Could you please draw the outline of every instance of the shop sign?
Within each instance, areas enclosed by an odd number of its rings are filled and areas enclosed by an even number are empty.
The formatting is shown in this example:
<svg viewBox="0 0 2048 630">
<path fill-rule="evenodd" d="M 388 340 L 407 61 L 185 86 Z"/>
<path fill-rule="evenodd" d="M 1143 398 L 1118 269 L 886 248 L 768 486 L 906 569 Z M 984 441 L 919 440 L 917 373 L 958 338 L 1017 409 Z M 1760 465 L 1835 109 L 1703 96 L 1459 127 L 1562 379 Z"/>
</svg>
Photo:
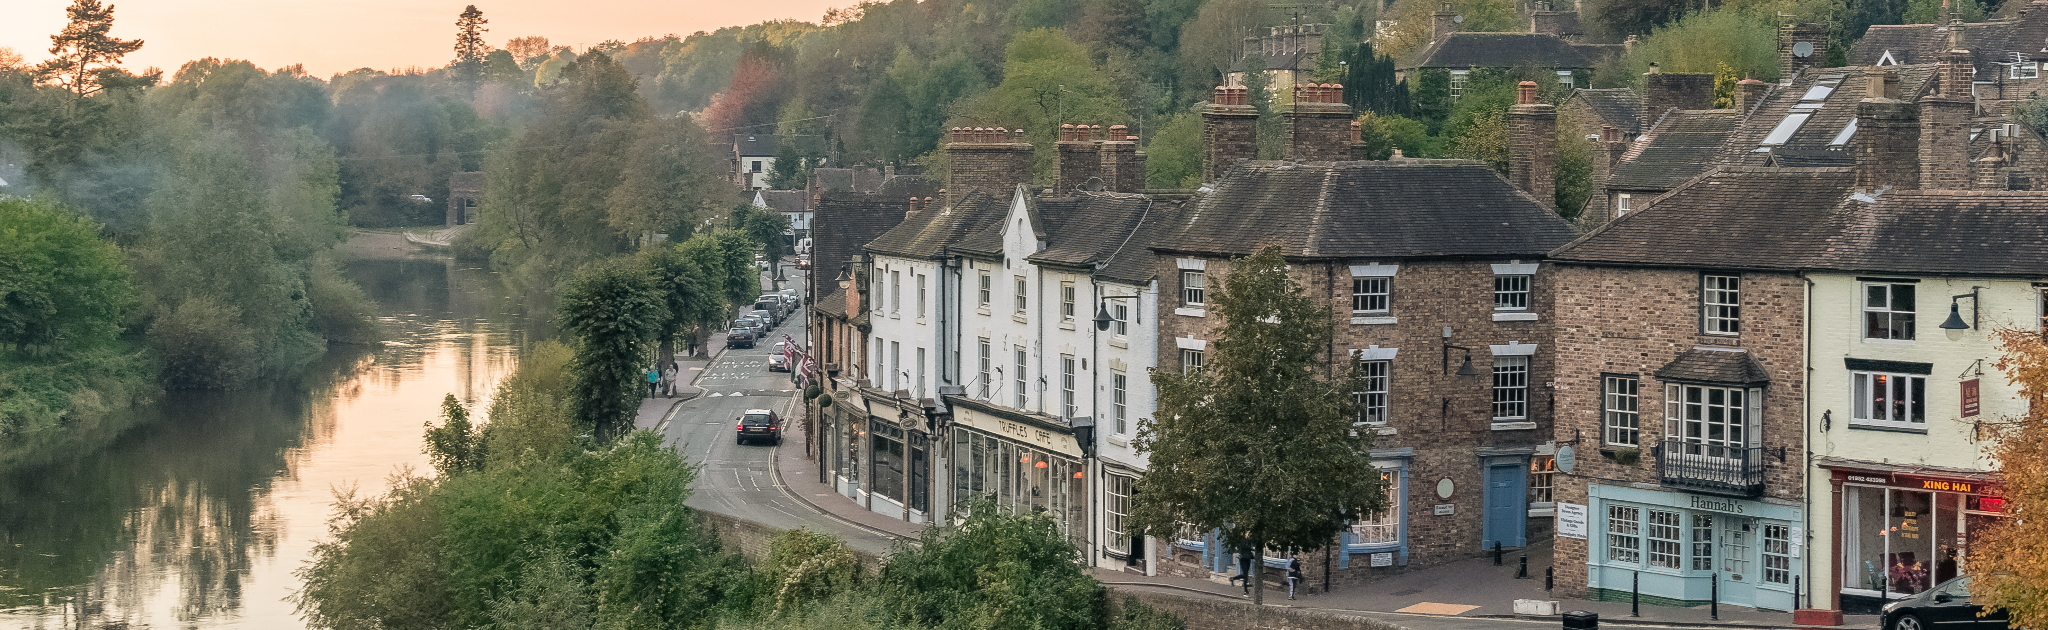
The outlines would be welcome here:
<svg viewBox="0 0 2048 630">
<path fill-rule="evenodd" d="M 1393 562 L 1393 554 L 1390 552 L 1382 552 L 1378 553 L 1374 553 L 1370 555 L 1370 565 L 1373 567 L 1383 567 L 1392 566 Z"/>
<path fill-rule="evenodd" d="M 1556 518 L 1557 536 L 1585 540 L 1588 535 L 1588 509 L 1586 505 L 1560 502 L 1556 504 Z"/>
<path fill-rule="evenodd" d="M 1455 504 L 1435 504 L 1433 507 L 1434 511 L 1434 515 L 1442 516 L 1443 515 L 1453 515 L 1455 512 Z"/>
<path fill-rule="evenodd" d="M 1751 506 L 1742 501 L 1731 499 L 1723 499 L 1694 495 L 1690 497 L 1690 507 L 1693 509 L 1720 512 L 1741 515 L 1747 515 Z"/>
<path fill-rule="evenodd" d="M 1980 379 L 1969 379 L 1961 382 L 1961 416 L 1966 418 L 1978 416 L 1980 412 Z"/>
</svg>

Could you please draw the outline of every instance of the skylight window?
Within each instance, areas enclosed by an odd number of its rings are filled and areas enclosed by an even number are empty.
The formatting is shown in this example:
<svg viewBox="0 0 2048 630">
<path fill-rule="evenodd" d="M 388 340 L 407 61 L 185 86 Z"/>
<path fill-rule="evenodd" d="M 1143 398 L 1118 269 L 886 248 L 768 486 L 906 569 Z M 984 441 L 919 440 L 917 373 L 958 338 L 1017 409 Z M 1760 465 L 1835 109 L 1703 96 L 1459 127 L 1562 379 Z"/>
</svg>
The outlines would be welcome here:
<svg viewBox="0 0 2048 630">
<path fill-rule="evenodd" d="M 1829 145 L 1838 147 L 1846 145 L 1857 131 L 1857 119 L 1853 117 L 1833 139 Z"/>
<path fill-rule="evenodd" d="M 1802 102 L 1821 101 L 1825 100 L 1836 88 L 1839 84 L 1839 81 L 1822 81 L 1810 88 L 1800 99 Z"/>
<path fill-rule="evenodd" d="M 1802 112 L 1795 112 L 1790 114 L 1770 132 L 1761 144 L 1768 146 L 1785 144 L 1791 137 L 1810 117 L 1812 113 Z"/>
</svg>

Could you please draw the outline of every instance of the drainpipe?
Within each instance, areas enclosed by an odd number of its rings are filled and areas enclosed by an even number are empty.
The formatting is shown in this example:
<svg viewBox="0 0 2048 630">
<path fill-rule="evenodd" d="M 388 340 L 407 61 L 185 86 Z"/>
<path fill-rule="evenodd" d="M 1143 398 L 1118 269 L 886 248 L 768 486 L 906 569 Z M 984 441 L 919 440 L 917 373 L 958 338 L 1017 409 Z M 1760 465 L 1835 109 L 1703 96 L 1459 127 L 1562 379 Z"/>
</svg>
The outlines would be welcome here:
<svg viewBox="0 0 2048 630">
<path fill-rule="evenodd" d="M 1801 278 L 1805 284 L 1803 288 L 1805 313 L 1802 324 L 1803 361 L 1805 369 L 1801 390 L 1803 395 L 1801 424 L 1802 450 L 1800 478 L 1802 482 L 1802 493 L 1810 496 L 1812 492 L 1812 446 L 1814 438 L 1811 410 L 1813 403 L 1813 396 L 1810 390 L 1814 373 L 1813 338 L 1813 295 L 1815 283 L 1809 275 L 1801 273 Z M 1810 499 L 1802 513 L 1802 534 L 1807 540 L 1797 541 L 1808 550 L 1802 557 L 1802 570 L 1808 598 L 1812 599 L 1813 581 L 1812 566 L 1815 546 L 1808 544 L 1814 535 L 1813 520 L 1813 503 Z M 1800 608 L 1796 590 L 1792 607 L 1795 611 Z M 1839 587 L 1830 580 L 1831 591 L 1839 592 Z M 1831 514 L 1835 514 L 1835 520 L 1839 521 L 1838 509 L 1831 508 Z"/>
<path fill-rule="evenodd" d="M 1088 524 L 1088 565 L 1092 568 L 1100 564 L 1103 533 L 1100 527 L 1098 498 L 1101 494 L 1098 490 L 1102 468 L 1099 447 L 1105 427 L 1104 415 L 1100 413 L 1099 392 L 1101 385 L 1099 374 L 1104 370 L 1100 357 L 1100 332 L 1092 323 L 1093 309 L 1087 309 L 1090 319 L 1084 320 L 1080 318 L 1081 313 L 1077 313 L 1077 326 L 1086 325 L 1090 341 L 1090 357 L 1093 367 L 1090 371 L 1089 411 L 1095 422 L 1095 429 L 1090 432 L 1091 441 L 1096 442 L 1084 449 L 1084 453 L 1095 453 L 1094 457 L 1084 458 L 1083 466 L 1087 476 L 1084 483 Z M 1091 300 L 1101 308 L 1104 303 L 1100 283 L 1091 279 Z"/>
</svg>

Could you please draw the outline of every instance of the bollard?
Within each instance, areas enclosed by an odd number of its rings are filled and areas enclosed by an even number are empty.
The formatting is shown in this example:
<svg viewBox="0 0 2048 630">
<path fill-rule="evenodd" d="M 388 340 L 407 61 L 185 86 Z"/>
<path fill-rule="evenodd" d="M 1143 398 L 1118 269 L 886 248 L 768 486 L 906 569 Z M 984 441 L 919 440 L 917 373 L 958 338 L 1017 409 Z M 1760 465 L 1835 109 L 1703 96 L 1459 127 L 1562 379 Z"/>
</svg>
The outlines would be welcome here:
<svg viewBox="0 0 2048 630">
<path fill-rule="evenodd" d="M 1497 540 L 1496 539 L 1493 551 L 1493 562 L 1494 566 L 1503 566 L 1503 546 L 1501 541 Z"/>
<path fill-rule="evenodd" d="M 1631 598 L 1631 617 L 1639 617 L 1640 593 L 1639 585 L 1640 583 L 1640 573 L 1639 572 L 1632 572 Z"/>
<path fill-rule="evenodd" d="M 1791 608 L 1796 611 L 1800 609 L 1801 581 L 1800 576 L 1794 575 L 1792 585 L 1792 604 Z"/>
<path fill-rule="evenodd" d="M 1554 566 L 1550 567 L 1546 567 L 1545 584 L 1544 588 L 1547 592 L 1553 590 L 1554 584 Z"/>
<path fill-rule="evenodd" d="M 1528 559 L 1525 553 L 1520 556 L 1518 568 L 1515 578 L 1518 579 L 1524 579 L 1528 578 Z"/>
<path fill-rule="evenodd" d="M 1582 610 L 1575 610 L 1562 614 L 1562 627 L 1568 630 L 1598 630 L 1598 614 Z"/>
<path fill-rule="evenodd" d="M 1718 620 L 1718 573 L 1711 575 L 1710 588 L 1710 620 Z"/>
</svg>

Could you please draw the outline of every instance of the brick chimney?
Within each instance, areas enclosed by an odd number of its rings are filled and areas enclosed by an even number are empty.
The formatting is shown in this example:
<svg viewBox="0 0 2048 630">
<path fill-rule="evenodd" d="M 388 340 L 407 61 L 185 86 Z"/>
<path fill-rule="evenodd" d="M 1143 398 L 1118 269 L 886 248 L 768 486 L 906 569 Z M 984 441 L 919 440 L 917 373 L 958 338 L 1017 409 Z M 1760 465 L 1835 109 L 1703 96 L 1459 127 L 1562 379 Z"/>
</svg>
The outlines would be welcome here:
<svg viewBox="0 0 2048 630">
<path fill-rule="evenodd" d="M 1285 158 L 1298 161 L 1346 161 L 1356 159 L 1350 140 L 1351 109 L 1344 101 L 1343 86 L 1336 84 L 1319 84 L 1309 83 L 1294 87 L 1294 101 L 1292 107 L 1282 114 L 1284 140 L 1282 149 Z"/>
<path fill-rule="evenodd" d="M 1602 204 L 1595 212 L 1591 212 L 1584 218 L 1602 221 L 1611 220 L 1614 207 L 1614 200 L 1607 197 L 1607 190 L 1612 179 L 1613 167 L 1625 153 L 1628 144 L 1619 130 L 1612 126 L 1603 125 L 1599 136 L 1590 140 L 1593 144 L 1592 176 L 1594 191 L 1593 198 Z"/>
<path fill-rule="evenodd" d="M 1973 188 L 1980 190 L 2007 190 L 2006 149 L 2002 136 L 2005 130 L 2003 127 L 1994 127 L 1987 130 L 1991 143 L 1985 154 L 1977 160 Z"/>
<path fill-rule="evenodd" d="M 1203 182 L 1216 182 L 1240 159 L 1255 159 L 1257 155 L 1257 112 L 1249 103 L 1248 89 L 1243 87 L 1220 86 L 1215 88 L 1211 103 L 1203 110 L 1204 136 Z"/>
<path fill-rule="evenodd" d="M 1937 85 L 1931 93 L 1919 99 L 1919 140 L 1920 184 L 1922 188 L 1948 190 L 1969 189 L 1972 183 L 1968 148 L 1970 123 L 1975 107 L 1971 72 L 1974 62 L 1971 52 L 1963 48 L 1962 25 L 1958 22 L 1950 22 L 1950 49 L 1944 55 L 1938 71 Z"/>
<path fill-rule="evenodd" d="M 948 132 L 947 142 L 943 147 L 950 163 L 946 177 L 944 208 L 950 209 L 972 190 L 979 189 L 988 194 L 1005 199 L 1011 195 L 1016 185 L 1029 181 L 1033 160 L 1032 145 L 1025 141 L 1024 130 L 998 127 L 953 127 Z"/>
<path fill-rule="evenodd" d="M 1136 136 L 1129 135 L 1128 128 L 1123 125 L 1113 125 L 1108 128 L 1107 137 L 1100 145 L 1100 174 L 1106 190 L 1117 192 L 1136 192 L 1143 188 L 1145 180 L 1143 157 L 1138 153 Z"/>
<path fill-rule="evenodd" d="M 1735 107 L 1740 114 L 1747 116 L 1763 99 L 1768 92 L 1770 84 L 1751 78 L 1736 82 Z"/>
<path fill-rule="evenodd" d="M 922 209 L 921 198 L 913 196 L 908 198 L 907 207 L 905 215 L 906 218 L 917 216 Z"/>
<path fill-rule="evenodd" d="M 1440 8 L 1433 16 L 1433 27 L 1431 43 L 1443 41 L 1448 35 L 1459 31 L 1460 25 L 1457 19 L 1457 14 L 1453 11 L 1450 3 L 1446 2 L 1440 4 Z"/>
<path fill-rule="evenodd" d="M 1798 73 L 1811 68 L 1826 67 L 1829 33 L 1826 25 L 1810 24 L 1786 24 L 1780 27 L 1778 49 L 1781 84 L 1790 84 Z"/>
<path fill-rule="evenodd" d="M 1555 139 L 1557 115 L 1554 106 L 1540 102 L 1537 96 L 1537 84 L 1531 80 L 1518 83 L 1517 104 L 1509 109 L 1509 180 L 1516 186 L 1532 195 L 1548 209 L 1555 206 Z"/>
<path fill-rule="evenodd" d="M 1058 169 L 1055 190 L 1063 195 L 1085 185 L 1089 179 L 1099 177 L 1102 160 L 1098 155 L 1099 126 L 1064 124 L 1060 130 L 1057 146 L 1058 158 L 1057 165 Z"/>
<path fill-rule="evenodd" d="M 1859 102 L 1857 116 L 1858 131 L 1854 139 L 1855 153 L 1856 186 L 1860 191 L 1873 192 L 1888 186 L 1903 189 L 1920 188 L 1921 164 L 1918 157 L 1921 135 L 1918 105 L 1886 96 L 1885 89 L 1887 71 L 1880 67 L 1867 70 L 1866 97 Z"/>
<path fill-rule="evenodd" d="M 1690 110 L 1711 109 L 1713 99 L 1713 74 L 1664 74 L 1653 64 L 1648 72 L 1644 74 L 1645 88 L 1643 103 L 1642 124 L 1645 129 L 1651 127 L 1671 109 Z"/>
</svg>

